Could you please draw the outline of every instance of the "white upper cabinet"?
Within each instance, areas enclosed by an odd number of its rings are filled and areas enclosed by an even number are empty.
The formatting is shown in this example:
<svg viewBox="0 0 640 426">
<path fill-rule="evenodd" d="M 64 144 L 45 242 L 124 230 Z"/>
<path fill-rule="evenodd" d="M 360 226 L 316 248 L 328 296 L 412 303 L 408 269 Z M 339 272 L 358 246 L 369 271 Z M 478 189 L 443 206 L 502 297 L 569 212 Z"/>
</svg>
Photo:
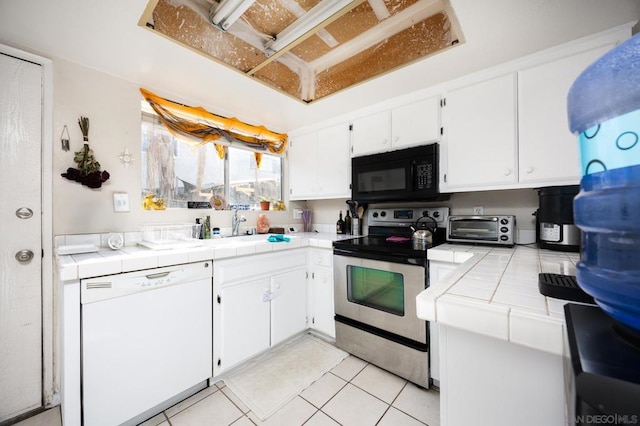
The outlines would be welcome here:
<svg viewBox="0 0 640 426">
<path fill-rule="evenodd" d="M 299 200 L 350 197 L 351 167 L 349 148 L 349 125 L 345 122 L 313 132 L 293 137 L 288 151 L 290 200 Z"/>
<path fill-rule="evenodd" d="M 432 97 L 353 120 L 351 141 L 352 145 L 352 156 L 359 156 L 422 145 L 438 141 L 440 137 L 440 100 L 438 96 Z"/>
<path fill-rule="evenodd" d="M 352 123 L 351 145 L 352 145 L 351 156 L 359 156 L 391 150 L 391 112 L 387 110 L 356 119 Z"/>
<path fill-rule="evenodd" d="M 299 200 L 314 196 L 317 192 L 317 160 L 316 156 L 317 146 L 317 133 L 313 132 L 307 134 L 291 137 L 290 145 L 287 152 L 289 168 L 289 176 L 290 200 Z"/>
<path fill-rule="evenodd" d="M 578 184 L 581 177 L 578 145 L 576 137 L 570 133 L 567 115 L 567 94 L 576 77 L 590 64 L 614 46 L 610 44 L 527 69 L 518 72 L 519 170 L 519 182 L 527 183 Z"/>
<path fill-rule="evenodd" d="M 438 141 L 440 137 L 440 97 L 432 97 L 393 109 L 391 113 L 392 131 L 392 140 L 391 142 L 393 149 L 398 149 L 421 145 Z"/>
<path fill-rule="evenodd" d="M 446 166 L 443 171 L 445 177 L 440 181 L 441 189 L 451 190 L 461 188 L 480 188 L 495 185 L 514 183 L 517 179 L 516 160 L 516 87 L 515 74 L 512 73 L 448 92 L 445 98 L 444 119 L 444 129 Z"/>
</svg>

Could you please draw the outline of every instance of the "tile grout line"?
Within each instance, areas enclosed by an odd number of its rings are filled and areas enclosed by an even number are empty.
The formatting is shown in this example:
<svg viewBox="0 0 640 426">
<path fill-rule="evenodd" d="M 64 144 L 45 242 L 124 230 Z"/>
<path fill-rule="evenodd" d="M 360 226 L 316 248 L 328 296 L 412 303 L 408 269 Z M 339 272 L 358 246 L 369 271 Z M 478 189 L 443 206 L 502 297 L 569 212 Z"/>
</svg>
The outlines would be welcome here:
<svg viewBox="0 0 640 426">
<path fill-rule="evenodd" d="M 250 410 L 246 413 L 228 396 L 223 392 L 222 388 L 218 388 L 218 391 L 222 393 L 222 394 L 233 406 L 237 408 L 241 415 L 230 424 L 231 426 L 234 422 L 235 423 L 244 417 L 246 417 L 251 423 L 255 425 L 255 424 L 247 414 L 253 412 Z M 229 388 L 226 385 L 225 383 L 225 388 Z M 234 396 L 238 397 L 234 393 Z M 234 392 L 230 390 L 230 392 L 232 392 L 233 393 Z M 251 407 L 246 407 L 249 408 Z"/>
<path fill-rule="evenodd" d="M 338 424 L 341 425 L 338 421 L 322 410 L 322 408 L 326 406 L 329 402 L 335 398 L 339 392 L 343 390 L 350 382 L 349 382 L 338 376 L 330 371 L 325 374 L 331 374 L 336 377 L 346 382 L 345 384 L 338 389 L 325 403 L 320 406 L 322 407 L 318 407 L 314 415 L 320 412 L 325 415 Z M 315 405 L 306 399 L 300 394 L 298 396 L 310 404 L 315 407 Z M 304 425 L 308 422 L 313 415 L 303 423 Z"/>
</svg>

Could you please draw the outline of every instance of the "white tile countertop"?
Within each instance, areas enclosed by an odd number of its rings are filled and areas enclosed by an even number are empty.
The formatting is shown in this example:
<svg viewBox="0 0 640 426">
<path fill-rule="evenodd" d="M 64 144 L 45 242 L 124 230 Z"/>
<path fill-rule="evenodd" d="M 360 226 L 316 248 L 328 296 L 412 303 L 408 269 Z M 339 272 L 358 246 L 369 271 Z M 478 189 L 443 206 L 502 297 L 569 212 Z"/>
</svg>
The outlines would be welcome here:
<svg viewBox="0 0 640 426">
<path fill-rule="evenodd" d="M 118 250 L 112 250 L 104 246 L 104 234 L 61 236 L 56 238 L 56 246 L 68 244 L 94 244 L 101 249 L 94 252 L 69 255 L 57 255 L 58 277 L 61 281 L 68 281 L 97 276 L 107 275 L 186 263 L 235 257 L 305 247 L 315 247 L 331 249 L 333 241 L 352 236 L 342 236 L 330 233 L 297 233 L 285 235 L 291 239 L 287 242 L 272 242 L 266 241 L 270 234 L 262 234 L 247 236 L 202 240 L 202 245 L 197 247 L 161 250 L 153 250 L 139 246 L 133 240 Z"/>
<path fill-rule="evenodd" d="M 417 315 L 422 319 L 500 339 L 562 356 L 564 318 L 563 307 L 566 302 L 541 295 L 538 289 L 538 273 L 549 273 L 575 275 L 575 265 L 579 260 L 579 254 L 538 249 L 533 246 L 517 246 L 513 248 L 496 248 L 456 244 L 443 244 L 428 251 L 429 260 L 459 263 L 458 267 L 439 282 L 433 283 L 417 297 Z"/>
</svg>

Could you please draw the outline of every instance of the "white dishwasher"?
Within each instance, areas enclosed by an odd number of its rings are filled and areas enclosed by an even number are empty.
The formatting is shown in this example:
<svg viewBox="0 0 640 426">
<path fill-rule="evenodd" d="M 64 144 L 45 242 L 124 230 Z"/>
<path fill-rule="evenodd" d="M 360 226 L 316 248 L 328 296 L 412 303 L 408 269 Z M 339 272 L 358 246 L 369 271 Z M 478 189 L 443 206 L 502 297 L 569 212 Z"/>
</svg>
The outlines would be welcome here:
<svg viewBox="0 0 640 426">
<path fill-rule="evenodd" d="M 143 271 L 81 280 L 82 413 L 83 424 L 89 426 L 139 423 L 141 413 L 148 413 L 177 395 L 197 386 L 203 387 L 212 375 L 212 262 L 200 262 Z"/>
</svg>

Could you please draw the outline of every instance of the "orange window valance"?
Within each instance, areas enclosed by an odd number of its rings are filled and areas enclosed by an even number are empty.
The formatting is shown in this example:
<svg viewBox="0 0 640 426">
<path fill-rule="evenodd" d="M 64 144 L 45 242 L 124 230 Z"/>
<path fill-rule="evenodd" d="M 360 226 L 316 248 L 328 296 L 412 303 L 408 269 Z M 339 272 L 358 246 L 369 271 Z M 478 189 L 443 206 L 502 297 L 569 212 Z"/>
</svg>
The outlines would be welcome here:
<svg viewBox="0 0 640 426">
<path fill-rule="evenodd" d="M 276 133 L 263 126 L 256 126 L 245 123 L 235 118 L 227 118 L 213 114 L 201 107 L 192 107 L 173 102 L 156 95 L 142 87 L 140 90 L 144 98 L 158 115 L 161 121 L 174 136 L 193 141 L 199 144 L 214 143 L 220 159 L 224 157 L 227 145 L 215 142 L 222 138 L 229 142 L 238 142 L 250 147 L 255 151 L 256 161 L 259 168 L 262 152 L 268 152 L 276 154 L 283 154 L 287 146 L 288 135 L 284 133 Z"/>
</svg>

